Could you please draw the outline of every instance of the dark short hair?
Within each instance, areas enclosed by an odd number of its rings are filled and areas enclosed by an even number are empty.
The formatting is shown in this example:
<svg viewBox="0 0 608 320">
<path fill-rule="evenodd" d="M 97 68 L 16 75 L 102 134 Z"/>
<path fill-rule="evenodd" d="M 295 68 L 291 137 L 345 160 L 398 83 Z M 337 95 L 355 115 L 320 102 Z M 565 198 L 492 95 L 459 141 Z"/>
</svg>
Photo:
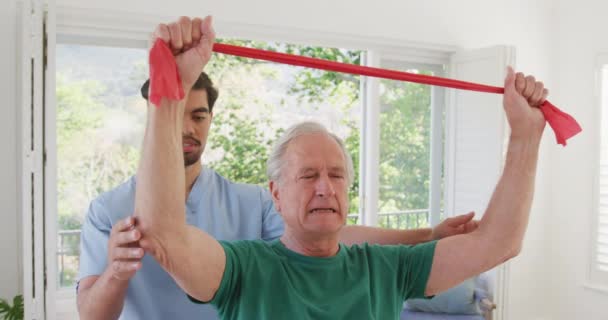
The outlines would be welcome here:
<svg viewBox="0 0 608 320">
<path fill-rule="evenodd" d="M 205 90 L 207 94 L 207 98 L 208 102 L 209 110 L 211 113 L 213 111 L 213 107 L 218 97 L 219 93 L 217 89 L 213 86 L 213 82 L 205 72 L 201 72 L 197 80 L 194 84 L 192 88 L 194 90 Z M 149 85 L 150 81 L 148 78 L 144 83 L 141 88 L 141 94 L 144 99 L 148 101 Z"/>
</svg>

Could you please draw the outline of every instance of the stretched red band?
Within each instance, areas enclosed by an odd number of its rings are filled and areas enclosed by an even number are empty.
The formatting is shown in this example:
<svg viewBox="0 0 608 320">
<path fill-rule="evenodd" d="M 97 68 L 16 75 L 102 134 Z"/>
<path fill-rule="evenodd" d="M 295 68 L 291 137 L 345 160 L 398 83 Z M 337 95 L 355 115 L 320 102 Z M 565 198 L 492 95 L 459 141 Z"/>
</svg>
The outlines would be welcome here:
<svg viewBox="0 0 608 320">
<path fill-rule="evenodd" d="M 474 91 L 503 94 L 504 88 L 479 84 L 433 76 L 416 74 L 404 72 L 371 67 L 355 65 L 320 59 L 275 52 L 232 45 L 215 43 L 213 49 L 215 52 L 244 57 L 275 62 L 292 65 L 353 74 L 403 81 Z M 546 120 L 554 131 L 558 144 L 566 145 L 566 140 L 582 131 L 581 127 L 574 118 L 560 110 L 548 101 L 545 101 L 540 108 L 543 113 Z"/>
<path fill-rule="evenodd" d="M 167 44 L 160 39 L 157 39 L 149 53 L 150 90 L 149 95 L 150 102 L 156 106 L 160 106 L 160 102 L 163 97 L 173 100 L 182 100 L 185 95 L 182 84 L 174 57 Z"/>
</svg>

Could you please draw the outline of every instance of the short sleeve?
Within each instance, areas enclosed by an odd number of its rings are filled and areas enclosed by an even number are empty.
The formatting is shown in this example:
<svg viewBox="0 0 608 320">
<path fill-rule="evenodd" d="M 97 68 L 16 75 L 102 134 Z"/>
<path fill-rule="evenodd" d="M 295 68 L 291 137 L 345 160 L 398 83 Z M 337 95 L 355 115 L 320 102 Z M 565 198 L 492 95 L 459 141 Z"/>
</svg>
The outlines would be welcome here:
<svg viewBox="0 0 608 320">
<path fill-rule="evenodd" d="M 284 223 L 282 218 L 276 210 L 269 191 L 264 188 L 261 192 L 261 196 L 263 215 L 263 222 L 262 239 L 266 241 L 270 241 L 274 240 L 278 238 L 283 235 L 284 229 Z"/>
<path fill-rule="evenodd" d="M 188 298 L 193 302 L 201 304 L 208 303 L 213 305 L 222 313 L 227 308 L 238 300 L 238 295 L 241 284 L 242 278 L 247 267 L 243 262 L 247 261 L 250 252 L 248 244 L 246 241 L 234 241 L 236 242 L 219 241 L 225 252 L 226 261 L 224 273 L 218 289 L 215 295 L 211 301 L 207 302 L 200 301 L 188 295 Z"/>
<path fill-rule="evenodd" d="M 433 241 L 412 246 L 400 246 L 398 280 L 399 289 L 405 300 L 412 298 L 425 298 L 425 293 L 431 270 L 436 246 L 436 241 Z"/>
<path fill-rule="evenodd" d="M 78 282 L 85 277 L 102 274 L 105 269 L 107 264 L 108 242 L 112 226 L 110 219 L 103 213 L 105 210 L 99 200 L 95 199 L 90 205 L 84 222 L 82 226 L 80 238 L 80 250 L 79 269 Z"/>
</svg>

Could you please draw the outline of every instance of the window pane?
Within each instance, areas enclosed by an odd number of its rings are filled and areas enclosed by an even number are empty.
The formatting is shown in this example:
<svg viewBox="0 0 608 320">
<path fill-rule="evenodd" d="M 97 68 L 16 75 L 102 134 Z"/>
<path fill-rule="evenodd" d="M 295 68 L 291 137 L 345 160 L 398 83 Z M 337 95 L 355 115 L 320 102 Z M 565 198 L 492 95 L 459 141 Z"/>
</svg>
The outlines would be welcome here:
<svg viewBox="0 0 608 320">
<path fill-rule="evenodd" d="M 73 287 L 78 268 L 78 251 L 80 228 L 90 201 L 101 193 L 118 185 L 135 173 L 145 122 L 145 103 L 140 97 L 139 88 L 147 76 L 146 50 L 72 45 L 57 45 L 56 52 L 57 135 L 58 245 L 58 287 Z"/>
<path fill-rule="evenodd" d="M 432 91 L 430 86 L 414 83 L 382 80 L 380 86 L 381 99 L 380 122 L 380 171 L 379 210 L 378 224 L 383 227 L 407 229 L 425 227 L 429 226 L 430 151 L 431 145 L 431 125 Z M 433 75 L 432 71 L 419 68 L 409 68 L 404 64 L 386 62 L 383 66 L 408 72 Z"/>
<path fill-rule="evenodd" d="M 117 186 L 136 172 L 146 116 L 146 107 L 139 91 L 148 74 L 146 50 L 76 45 L 57 45 L 57 84 L 58 248 L 58 287 L 73 287 L 78 268 L 78 250 L 80 229 L 90 201 L 100 194 Z M 266 185 L 266 161 L 271 144 L 282 131 L 292 124 L 304 120 L 315 120 L 323 123 L 345 140 L 355 164 L 355 173 L 358 174 L 360 113 L 358 77 L 332 73 L 216 54 L 205 70 L 219 89 L 220 95 L 214 109 L 214 117 L 203 162 L 228 178 L 240 182 Z M 357 51 L 232 40 L 233 43 L 359 64 L 360 55 Z M 351 190 L 351 223 L 356 222 L 358 210 L 358 177 Z"/>
</svg>

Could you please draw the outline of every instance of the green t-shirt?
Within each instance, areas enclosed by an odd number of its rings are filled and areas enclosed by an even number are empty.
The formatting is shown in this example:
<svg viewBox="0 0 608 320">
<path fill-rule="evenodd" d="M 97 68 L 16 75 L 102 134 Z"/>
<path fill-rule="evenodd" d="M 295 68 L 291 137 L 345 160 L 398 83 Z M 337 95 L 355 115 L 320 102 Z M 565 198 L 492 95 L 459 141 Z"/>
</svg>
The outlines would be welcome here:
<svg viewBox="0 0 608 320">
<path fill-rule="evenodd" d="M 322 320 L 327 319 L 399 319 L 404 300 L 423 297 L 432 264 L 436 241 L 414 246 L 384 246 L 363 244 L 350 247 L 341 244 L 337 255 L 329 258 L 319 258 L 304 256 L 287 249 L 278 239 L 272 242 L 252 241 L 220 242 L 226 253 L 226 265 L 222 281 L 216 295 L 210 303 L 218 309 L 221 319 L 241 320 L 250 319 L 263 320 L 287 319 L 291 320 L 308 319 Z"/>
</svg>

